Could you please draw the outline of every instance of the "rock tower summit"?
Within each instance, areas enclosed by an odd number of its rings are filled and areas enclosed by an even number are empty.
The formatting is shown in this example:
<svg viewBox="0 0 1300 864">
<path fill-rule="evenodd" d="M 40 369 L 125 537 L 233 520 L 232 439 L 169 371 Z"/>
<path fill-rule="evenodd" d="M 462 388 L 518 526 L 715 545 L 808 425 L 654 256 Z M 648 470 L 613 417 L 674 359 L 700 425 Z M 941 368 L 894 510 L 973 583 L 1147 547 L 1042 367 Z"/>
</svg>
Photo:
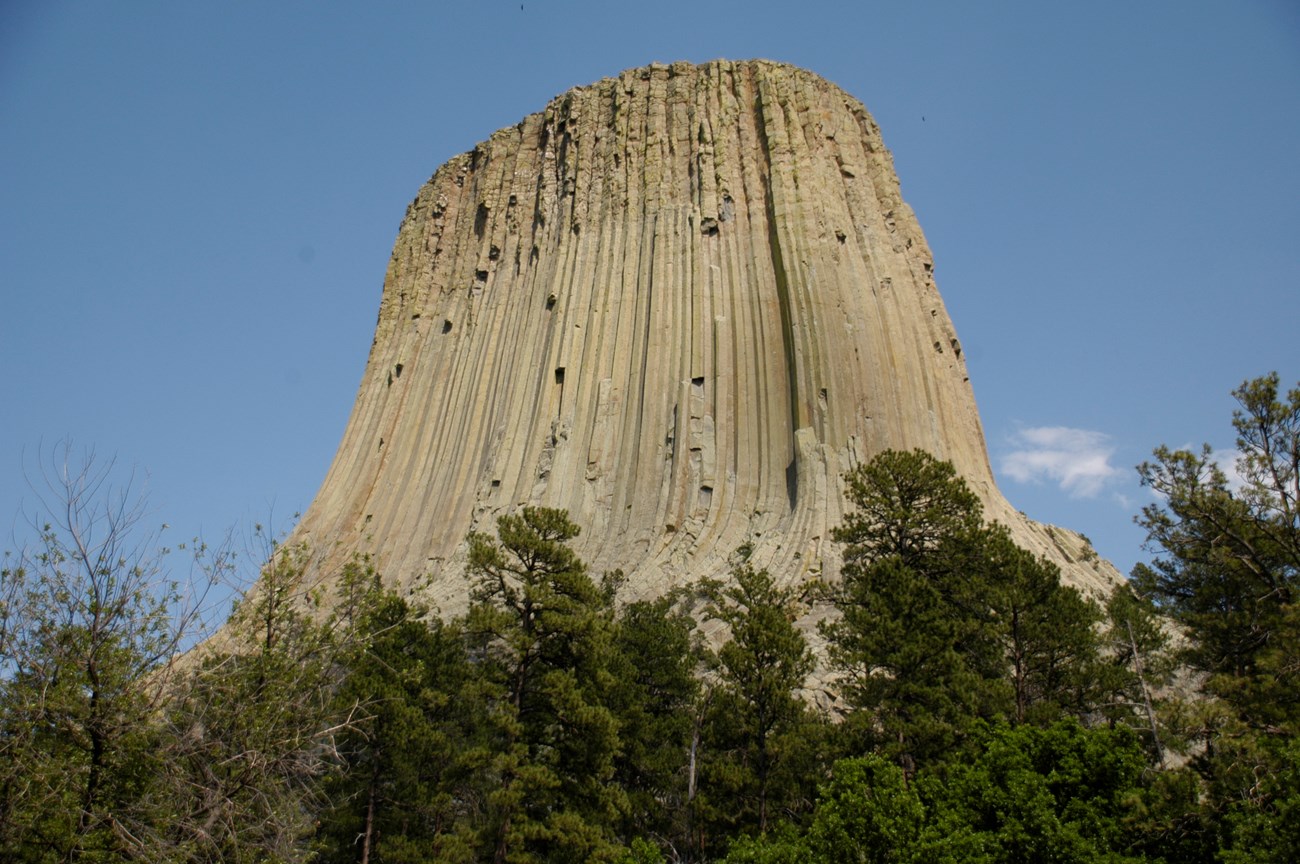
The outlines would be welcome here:
<svg viewBox="0 0 1300 864">
<path fill-rule="evenodd" d="M 933 257 L 900 188 L 878 127 L 858 100 L 809 72 L 775 62 L 719 62 L 644 66 L 572 91 L 439 168 L 407 209 L 387 271 L 375 337 L 346 433 L 326 479 L 294 535 L 328 558 L 370 551 L 388 580 L 402 585 L 431 574 L 431 599 L 445 613 L 460 613 L 467 603 L 464 558 L 467 531 L 493 531 L 497 516 L 525 504 L 567 508 L 583 530 L 574 547 L 596 572 L 622 567 L 629 596 L 647 595 L 728 569 L 728 557 L 744 543 L 753 548 L 751 560 L 786 581 L 836 575 L 840 559 L 829 534 L 847 509 L 841 474 L 882 450 L 921 448 L 952 462 L 983 499 L 988 517 L 1007 523 L 1021 544 L 1057 560 L 1073 584 L 1099 588 L 1116 576 L 1074 533 L 1038 525 L 1017 514 L 995 487 L 961 347 L 933 280 Z"/>
</svg>

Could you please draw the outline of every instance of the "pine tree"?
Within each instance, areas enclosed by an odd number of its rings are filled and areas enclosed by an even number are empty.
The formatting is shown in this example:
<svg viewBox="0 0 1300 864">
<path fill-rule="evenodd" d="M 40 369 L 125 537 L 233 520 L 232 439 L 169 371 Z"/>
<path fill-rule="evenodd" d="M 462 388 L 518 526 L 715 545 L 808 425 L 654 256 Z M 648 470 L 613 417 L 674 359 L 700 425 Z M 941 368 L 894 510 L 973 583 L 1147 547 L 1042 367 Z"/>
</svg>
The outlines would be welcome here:
<svg viewBox="0 0 1300 864">
<path fill-rule="evenodd" d="M 832 536 L 846 546 L 842 582 L 829 593 L 840 616 L 822 624 L 846 717 L 844 727 L 852 752 L 875 751 L 889 754 L 910 774 L 962 743 L 973 720 L 1005 717 L 1015 723 L 1047 723 L 1063 715 L 1082 716 L 1093 709 L 1099 645 L 1093 628 L 1101 612 L 1072 588 L 1061 586 L 1057 567 L 1016 546 L 1004 526 L 983 526 L 980 502 L 950 465 L 919 451 L 887 451 L 846 475 L 850 497 L 857 506 Z"/>
<path fill-rule="evenodd" d="M 778 587 L 768 572 L 743 563 L 734 568 L 727 583 L 707 586 L 710 603 L 704 615 L 728 625 L 729 637 L 716 654 L 717 684 L 712 694 L 704 741 L 708 756 L 700 789 L 707 821 L 730 832 L 765 832 L 776 814 L 797 809 L 809 798 L 817 777 L 806 776 L 805 746 L 817 743 L 816 721 L 800 693 L 813 666 L 813 657 L 802 634 L 795 626 L 797 603 L 794 589 Z"/>
<path fill-rule="evenodd" d="M 1099 689 L 1103 691 L 1101 711 L 1111 724 L 1128 726 L 1142 737 L 1156 764 L 1164 762 L 1165 748 L 1156 711 L 1160 693 L 1172 680 L 1176 667 L 1173 656 L 1168 649 L 1170 638 L 1156 609 L 1149 599 L 1139 595 L 1129 582 L 1116 587 L 1107 602 L 1103 640 L 1106 660 L 1099 670 Z M 1140 574 L 1144 565 L 1139 565 L 1135 573 Z"/>
<path fill-rule="evenodd" d="M 611 687 L 612 586 L 598 586 L 567 543 L 579 533 L 564 511 L 526 507 L 518 514 L 499 518 L 497 540 L 477 533 L 470 536 L 469 570 L 477 581 L 465 626 L 473 657 L 492 687 L 487 708 L 487 739 L 478 752 L 494 787 L 487 795 L 487 815 L 480 833 L 488 856 L 495 862 L 612 860 L 618 851 L 611 827 L 622 804 L 618 788 L 610 785 L 618 746 L 617 722 L 605 699 Z"/>
<path fill-rule="evenodd" d="M 960 741 L 970 720 L 984 713 L 986 682 L 962 651 L 976 636 L 971 622 L 955 615 L 933 582 L 892 556 L 845 574 L 845 583 L 835 598 L 842 617 L 822 626 L 829 643 L 829 659 L 838 677 L 834 683 L 847 713 L 842 732 L 850 738 L 849 752 L 881 751 L 890 755 L 909 772 L 947 752 Z"/>
<path fill-rule="evenodd" d="M 894 556 L 904 567 L 936 577 L 952 572 L 959 564 L 960 556 L 956 554 L 963 539 L 980 528 L 982 509 L 978 499 L 951 465 L 921 450 L 903 451 L 887 450 L 845 475 L 847 493 L 856 508 L 846 514 L 843 525 L 833 530 L 833 538 L 844 545 L 845 568 L 860 566 Z"/>
<path fill-rule="evenodd" d="M 614 780 L 627 797 L 620 832 L 625 841 L 653 837 L 672 855 L 679 856 L 688 846 L 687 810 L 690 787 L 690 759 L 700 685 L 696 673 L 700 658 L 693 638 L 694 620 L 681 608 L 680 598 L 670 595 L 651 601 L 636 601 L 623 606 L 617 618 L 611 663 L 614 682 L 609 701 L 619 723 L 619 750 L 615 760 Z"/>
<path fill-rule="evenodd" d="M 1190 774 L 1181 771 L 1191 790 L 1180 798 L 1185 810 L 1166 818 L 1164 823 L 1198 830 L 1205 856 L 1227 861 L 1294 861 L 1300 850 L 1295 832 L 1284 830 L 1300 796 L 1294 762 L 1300 722 L 1300 386 L 1282 395 L 1276 372 L 1244 383 L 1233 392 L 1239 406 L 1231 420 L 1237 434 L 1236 476 L 1232 481 L 1207 444 L 1198 453 L 1161 447 L 1138 469 L 1143 483 L 1160 495 L 1137 519 L 1157 557 L 1150 566 L 1135 569 L 1135 587 L 1184 628 L 1187 638 L 1181 659 L 1202 675 L 1202 698 L 1190 704 L 1183 723 L 1196 727 Z"/>
<path fill-rule="evenodd" d="M 335 699 L 338 712 L 356 711 L 357 721 L 337 737 L 338 759 L 322 790 L 328 805 L 317 831 L 318 860 L 325 862 L 405 862 L 473 860 L 465 835 L 464 797 L 471 780 L 463 758 L 478 708 L 469 685 L 471 671 L 460 632 L 425 609 L 380 586 L 375 575 L 361 593 L 357 635 L 341 659 L 343 679 Z"/>
<path fill-rule="evenodd" d="M 1240 406 L 1234 413 L 1240 485 L 1232 485 L 1207 444 L 1198 453 L 1161 447 L 1138 469 L 1143 483 L 1161 496 L 1159 501 L 1146 507 L 1136 521 L 1148 531 L 1148 544 L 1161 555 L 1141 574 L 1140 587 L 1187 628 L 1192 640 L 1187 660 L 1210 675 L 1208 689 L 1232 703 L 1246 722 L 1261 728 L 1294 728 L 1300 720 L 1300 655 L 1296 635 L 1300 630 L 1296 606 L 1300 596 L 1300 386 L 1280 398 L 1277 373 L 1243 383 L 1233 394 Z"/>
<path fill-rule="evenodd" d="M 845 545 L 842 583 L 832 589 L 831 598 L 841 615 L 823 625 L 840 696 L 847 710 L 845 732 L 854 739 L 853 751 L 878 749 L 891 755 L 910 773 L 955 746 L 971 718 L 992 715 L 1004 700 L 1002 659 L 990 627 L 986 569 L 978 553 L 983 540 L 980 503 L 950 465 L 919 451 L 886 451 L 846 475 L 849 496 L 856 506 L 832 536 Z"/>
<path fill-rule="evenodd" d="M 1101 610 L 1071 587 L 1061 585 L 1057 566 L 1017 546 L 1003 527 L 995 526 L 977 533 L 978 582 L 987 591 L 989 619 L 987 629 L 1001 649 L 997 662 L 1003 663 L 1011 697 L 1009 719 L 1016 724 L 1031 722 L 1044 725 L 1064 716 L 1082 717 L 1092 711 L 1098 698 L 1097 681 L 1100 643 L 1094 629 L 1101 617 Z"/>
</svg>

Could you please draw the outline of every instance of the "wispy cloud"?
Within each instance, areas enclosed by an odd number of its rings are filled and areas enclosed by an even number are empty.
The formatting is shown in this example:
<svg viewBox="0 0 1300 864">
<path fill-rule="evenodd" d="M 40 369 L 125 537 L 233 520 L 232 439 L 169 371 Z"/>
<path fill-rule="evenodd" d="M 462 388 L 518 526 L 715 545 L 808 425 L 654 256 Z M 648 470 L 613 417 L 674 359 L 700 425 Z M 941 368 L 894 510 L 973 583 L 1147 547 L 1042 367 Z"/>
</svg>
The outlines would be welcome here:
<svg viewBox="0 0 1300 864">
<path fill-rule="evenodd" d="M 1095 498 L 1108 483 L 1120 477 L 1122 472 L 1110 463 L 1115 449 L 1109 445 L 1109 436 L 1096 431 L 1059 427 L 1031 427 L 1018 430 L 1009 440 L 1014 449 L 1001 459 L 1001 470 L 1007 476 L 1020 483 L 1054 482 L 1069 495 L 1076 498 Z"/>
<path fill-rule="evenodd" d="M 1210 455 L 1211 461 L 1215 462 L 1226 476 L 1228 489 L 1235 494 L 1241 492 L 1245 486 L 1246 480 L 1239 467 L 1239 461 L 1242 457 L 1242 453 L 1234 448 L 1214 448 Z"/>
</svg>

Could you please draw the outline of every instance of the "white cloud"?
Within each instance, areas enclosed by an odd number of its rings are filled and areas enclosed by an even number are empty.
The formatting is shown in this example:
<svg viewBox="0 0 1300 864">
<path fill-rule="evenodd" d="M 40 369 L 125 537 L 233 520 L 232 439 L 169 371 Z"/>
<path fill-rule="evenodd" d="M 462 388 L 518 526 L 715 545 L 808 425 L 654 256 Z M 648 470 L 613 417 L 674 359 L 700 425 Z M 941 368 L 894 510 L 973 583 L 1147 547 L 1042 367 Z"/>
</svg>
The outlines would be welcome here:
<svg viewBox="0 0 1300 864">
<path fill-rule="evenodd" d="M 1032 427 L 1018 430 L 1009 441 L 1015 449 L 1001 459 L 1001 471 L 1013 480 L 1023 483 L 1054 482 L 1072 498 L 1089 498 L 1097 496 L 1108 483 L 1120 476 L 1122 472 L 1109 463 L 1115 449 L 1109 445 L 1109 436 L 1095 431 L 1065 427 Z"/>
<path fill-rule="evenodd" d="M 1245 485 L 1245 478 L 1239 468 L 1239 461 L 1242 457 L 1241 452 L 1235 448 L 1213 449 L 1210 457 L 1226 475 L 1228 490 L 1235 494 L 1241 492 Z"/>
</svg>

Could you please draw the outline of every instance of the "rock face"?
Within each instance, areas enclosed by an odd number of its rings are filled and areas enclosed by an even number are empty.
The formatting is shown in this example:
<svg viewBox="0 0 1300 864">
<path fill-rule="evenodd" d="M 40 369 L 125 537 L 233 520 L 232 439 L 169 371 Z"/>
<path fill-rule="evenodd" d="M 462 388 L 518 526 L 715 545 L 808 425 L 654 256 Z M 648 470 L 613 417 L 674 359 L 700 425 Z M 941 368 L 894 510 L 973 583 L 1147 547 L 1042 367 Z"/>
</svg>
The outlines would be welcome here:
<svg viewBox="0 0 1300 864">
<path fill-rule="evenodd" d="M 743 543 L 753 547 L 751 560 L 787 581 L 836 576 L 840 559 L 829 534 L 846 510 L 841 474 L 885 448 L 922 448 L 952 463 L 1023 545 L 1054 558 L 1074 584 L 1099 589 L 1118 576 L 1076 534 L 1031 523 L 1009 507 L 994 485 L 962 350 L 934 283 L 932 256 L 899 184 L 876 124 L 858 101 L 813 74 L 773 62 L 652 65 L 573 90 L 440 168 L 408 207 L 388 268 L 373 346 L 343 443 L 296 536 L 331 558 L 369 550 L 388 579 L 401 585 L 431 575 L 431 599 L 449 615 L 465 609 L 464 538 L 470 530 L 493 531 L 497 515 L 528 504 L 567 508 L 584 531 L 574 547 L 597 572 L 622 567 L 631 597 L 727 571 L 727 558 Z"/>
</svg>

